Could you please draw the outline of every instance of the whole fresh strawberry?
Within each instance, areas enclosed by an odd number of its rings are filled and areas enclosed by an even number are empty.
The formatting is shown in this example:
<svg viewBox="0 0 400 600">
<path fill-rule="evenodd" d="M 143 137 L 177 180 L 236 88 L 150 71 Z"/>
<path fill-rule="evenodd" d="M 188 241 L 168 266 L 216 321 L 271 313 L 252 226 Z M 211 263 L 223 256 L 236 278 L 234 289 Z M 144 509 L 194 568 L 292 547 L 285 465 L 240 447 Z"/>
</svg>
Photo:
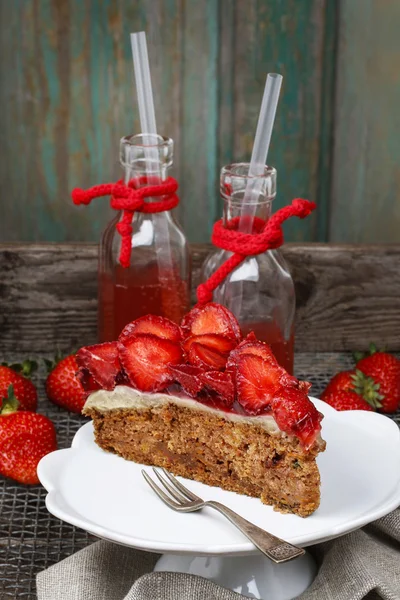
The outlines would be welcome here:
<svg viewBox="0 0 400 600">
<path fill-rule="evenodd" d="M 375 410 L 381 407 L 381 396 L 379 393 L 379 387 L 372 378 L 368 377 L 358 369 L 354 370 L 340 372 L 333 377 L 324 391 L 320 398 L 338 410 Z"/>
<path fill-rule="evenodd" d="M 374 410 L 371 405 L 366 402 L 363 398 L 356 393 L 352 391 L 338 390 L 337 392 L 329 393 L 323 395 L 322 399 L 334 408 L 339 411 L 354 410 L 361 410 L 372 411 Z"/>
<path fill-rule="evenodd" d="M 321 399 L 324 399 L 324 396 L 328 394 L 333 394 L 340 391 L 354 391 L 355 383 L 354 378 L 355 374 L 355 370 L 350 371 L 343 371 L 336 374 L 330 381 L 327 386 L 325 390 L 321 395 Z"/>
<path fill-rule="evenodd" d="M 371 345 L 370 350 L 370 355 L 363 358 L 357 362 L 356 366 L 358 370 L 374 380 L 378 387 L 381 405 L 380 410 L 385 413 L 391 413 L 396 411 L 400 405 L 400 360 L 388 353 L 376 351 L 375 345 Z"/>
<path fill-rule="evenodd" d="M 77 376 L 78 366 L 75 355 L 69 355 L 59 361 L 49 374 L 46 381 L 46 392 L 49 399 L 55 404 L 63 408 L 72 412 L 80 413 L 84 405 L 87 394 L 81 382 Z"/>
<path fill-rule="evenodd" d="M 53 423 L 45 416 L 33 412 L 18 410 L 18 402 L 15 397 L 4 403 L 0 417 L 0 474 L 24 484 L 38 484 L 37 465 L 43 456 L 57 449 L 56 434 Z"/>
<path fill-rule="evenodd" d="M 36 411 L 37 407 L 37 400 L 38 400 L 36 387 L 34 385 L 23 373 L 27 374 L 31 372 L 29 369 L 28 364 L 33 364 L 27 361 L 21 365 L 12 365 L 8 366 L 4 364 L 0 365 L 0 409 L 3 402 L 8 398 L 10 387 L 12 387 L 12 393 L 15 395 L 19 402 L 19 410 L 23 410 Z M 17 372 L 18 368 L 21 372 Z"/>
</svg>

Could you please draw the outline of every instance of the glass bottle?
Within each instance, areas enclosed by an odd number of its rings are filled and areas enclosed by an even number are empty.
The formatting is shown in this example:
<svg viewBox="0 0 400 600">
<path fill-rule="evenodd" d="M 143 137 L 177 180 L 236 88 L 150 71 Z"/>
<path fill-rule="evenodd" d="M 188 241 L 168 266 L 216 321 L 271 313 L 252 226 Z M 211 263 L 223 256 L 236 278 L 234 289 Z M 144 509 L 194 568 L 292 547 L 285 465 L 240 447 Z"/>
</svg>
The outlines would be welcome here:
<svg viewBox="0 0 400 600">
<path fill-rule="evenodd" d="M 123 268 L 119 262 L 121 238 L 115 227 L 122 216 L 121 212 L 109 223 L 104 232 L 100 243 L 99 264 L 99 319 L 98 323 L 99 337 L 102 342 L 116 339 L 124 326 L 130 321 L 147 314 L 154 314 L 167 317 L 178 323 L 190 307 L 190 259 L 188 243 L 182 230 L 174 218 L 170 210 L 158 213 L 135 212 L 132 223 L 131 252 L 130 267 Z M 136 178 L 136 187 L 143 185 L 143 179 L 148 178 L 152 184 L 166 179 L 173 160 L 173 140 L 158 135 L 140 134 L 122 138 L 120 144 L 120 162 L 125 174 L 125 184 Z M 163 197 L 147 198 L 145 202 L 160 201 Z"/>
<path fill-rule="evenodd" d="M 235 314 L 245 335 L 253 330 L 257 338 L 270 344 L 279 363 L 291 373 L 293 372 L 295 296 L 294 284 L 287 266 L 279 250 L 269 250 L 262 254 L 247 258 L 230 274 L 214 292 L 213 301 L 223 304 Z M 240 217 L 239 231 L 251 232 L 252 217 L 258 217 L 266 221 L 271 215 L 272 203 L 276 195 L 276 169 L 266 166 L 262 177 L 251 177 L 255 191 L 251 196 L 251 201 L 244 205 L 244 194 L 249 177 L 249 163 L 237 163 L 221 168 L 220 191 L 224 203 L 223 220 L 224 224 L 234 217 Z M 203 282 L 224 263 L 231 253 L 224 250 L 216 250 L 206 259 L 202 271 Z"/>
</svg>

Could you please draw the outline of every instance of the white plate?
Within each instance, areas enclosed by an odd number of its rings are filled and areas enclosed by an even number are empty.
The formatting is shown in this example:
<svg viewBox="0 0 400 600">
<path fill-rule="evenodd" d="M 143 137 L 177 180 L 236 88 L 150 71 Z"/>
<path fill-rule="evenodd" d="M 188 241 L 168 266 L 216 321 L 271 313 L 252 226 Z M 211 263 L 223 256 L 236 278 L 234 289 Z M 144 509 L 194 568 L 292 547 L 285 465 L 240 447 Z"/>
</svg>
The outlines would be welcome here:
<svg viewBox="0 0 400 600">
<path fill-rule="evenodd" d="M 52 514 L 97 536 L 128 546 L 156 552 L 181 553 L 188 552 L 198 555 L 237 555 L 257 552 L 254 546 L 223 517 L 211 509 L 188 514 L 174 512 L 162 503 L 149 488 L 141 474 L 142 466 L 101 450 L 94 442 L 92 423 L 87 423 L 77 433 L 70 449 L 56 451 L 43 458 L 38 467 L 39 479 L 48 492 L 45 505 Z M 199 497 L 221 501 L 241 515 L 274 534 L 293 543 L 304 546 L 335 537 L 358 528 L 388 513 L 400 504 L 400 431 L 397 425 L 387 417 L 367 411 L 338 412 L 325 403 L 312 399 L 316 406 L 325 416 L 323 423 L 323 436 L 327 443 L 327 450 L 317 458 L 321 474 L 321 505 L 315 513 L 307 518 L 278 513 L 258 500 L 192 481 L 181 479 Z"/>
</svg>

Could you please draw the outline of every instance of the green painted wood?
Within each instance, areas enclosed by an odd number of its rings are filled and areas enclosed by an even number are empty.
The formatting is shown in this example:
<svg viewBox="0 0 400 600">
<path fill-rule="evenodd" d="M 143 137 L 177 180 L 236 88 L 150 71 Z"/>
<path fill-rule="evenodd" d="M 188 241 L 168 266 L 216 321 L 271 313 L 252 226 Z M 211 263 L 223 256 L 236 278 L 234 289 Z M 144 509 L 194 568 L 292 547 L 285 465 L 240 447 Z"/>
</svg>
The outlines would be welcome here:
<svg viewBox="0 0 400 600">
<path fill-rule="evenodd" d="M 183 105 L 182 109 L 181 158 L 182 169 L 181 196 L 183 203 L 183 226 L 190 240 L 197 242 L 209 240 L 214 219 L 214 208 L 217 201 L 217 186 L 216 182 L 217 164 L 218 73 L 219 22 L 218 13 L 218 3 L 214 0 L 183 0 L 184 20 L 182 55 L 182 85 Z"/>
<path fill-rule="evenodd" d="M 332 179 L 332 163 L 334 128 L 334 100 L 336 68 L 336 54 L 337 48 L 339 3 L 334 0 L 327 0 L 326 7 L 324 14 L 322 60 L 321 93 L 320 129 L 319 140 L 319 151 L 316 199 L 319 207 L 316 214 L 316 234 L 314 238 L 319 242 L 329 241 L 329 216 Z"/>
<path fill-rule="evenodd" d="M 330 220 L 330 239 L 342 242 L 394 242 L 399 240 L 400 206 L 400 134 L 400 48 L 399 39 L 400 3 L 396 0 L 386 0 L 379 2 L 372 0 L 363 0 L 362 4 L 353 0 L 342 0 L 340 14 L 335 124 L 335 138 L 332 197 Z"/>
<path fill-rule="evenodd" d="M 75 208 L 70 201 L 70 191 L 75 185 L 84 187 L 119 178 L 118 149 L 120 136 L 139 131 L 129 36 L 130 31 L 147 30 L 158 130 L 175 139 L 175 174 L 180 182 L 181 205 L 178 214 L 191 242 L 208 242 L 212 224 L 221 211 L 218 189 L 219 170 L 224 163 L 249 159 L 266 73 L 271 70 L 283 73 L 285 80 L 269 159 L 278 169 L 279 192 L 276 209 L 298 195 L 320 200 L 319 215 L 287 226 L 288 240 L 324 239 L 326 227 L 330 122 L 329 93 L 334 60 L 327 60 L 334 33 L 332 6 L 336 0 L 281 0 L 277 2 L 250 0 L 95 0 L 0 0 L 0 141 L 5 151 L 0 162 L 0 190 L 4 199 L 0 221 L 0 239 L 4 241 L 96 241 L 111 215 L 105 199 L 89 207 Z"/>
<path fill-rule="evenodd" d="M 319 202 L 318 212 L 323 215 L 327 210 L 327 196 L 318 189 L 319 163 L 321 144 L 322 99 L 324 59 L 325 44 L 331 44 L 331 38 L 334 34 L 332 24 L 325 23 L 327 13 L 333 0 L 309 0 L 303 3 L 296 0 L 281 0 L 277 2 L 260 2 L 256 0 L 236 3 L 234 99 L 234 160 L 249 160 L 267 72 L 280 72 L 284 78 L 268 160 L 278 171 L 278 192 L 273 209 L 278 209 L 296 197 L 303 197 Z M 304 222 L 289 221 L 285 228 L 287 241 L 299 241 L 319 238 L 317 228 L 318 218 L 315 213 Z M 335 65 L 332 57 L 330 69 Z"/>
<path fill-rule="evenodd" d="M 179 86 L 171 93 L 171 85 L 180 75 L 180 42 L 176 32 L 182 30 L 180 0 L 144 0 L 132 2 L 125 0 L 17 0 L 12 2 L 0 0 L 1 20 L 0 51 L 2 85 L 1 90 L 0 132 L 2 147 L 7 149 L 0 164 L 0 181 L 2 197 L 7 198 L 0 221 L 0 239 L 5 240 L 47 240 L 52 241 L 97 240 L 111 215 L 105 199 L 89 207 L 75 208 L 70 199 L 70 190 L 76 186 L 84 187 L 120 178 L 121 172 L 118 162 L 119 139 L 124 135 L 140 131 L 129 36 L 129 32 L 147 29 L 159 131 L 179 140 L 180 130 Z"/>
<path fill-rule="evenodd" d="M 218 138 L 218 160 L 216 180 L 218 185 L 221 167 L 229 164 L 235 161 L 234 152 L 234 139 L 235 131 L 234 112 L 235 108 L 234 85 L 235 70 L 237 66 L 235 63 L 235 37 L 236 29 L 235 25 L 236 11 L 236 0 L 224 0 L 220 2 L 220 36 L 219 69 L 218 77 L 219 81 L 219 99 Z M 221 218 L 223 208 L 223 203 L 220 197 L 218 188 L 217 193 L 217 201 L 215 207 L 215 219 Z"/>
</svg>

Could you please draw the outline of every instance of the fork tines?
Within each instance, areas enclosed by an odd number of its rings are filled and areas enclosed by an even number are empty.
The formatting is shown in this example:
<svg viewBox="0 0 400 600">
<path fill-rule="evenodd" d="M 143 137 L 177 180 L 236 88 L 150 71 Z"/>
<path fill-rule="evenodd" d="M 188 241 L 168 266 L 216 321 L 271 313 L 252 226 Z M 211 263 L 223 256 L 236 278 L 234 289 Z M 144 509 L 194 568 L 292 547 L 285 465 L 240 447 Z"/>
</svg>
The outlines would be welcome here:
<svg viewBox="0 0 400 600">
<path fill-rule="evenodd" d="M 162 501 L 175 510 L 185 510 L 189 511 L 199 507 L 203 504 L 203 500 L 194 494 L 184 486 L 171 474 L 164 468 L 157 469 L 153 467 L 153 471 L 157 478 L 169 495 L 167 495 L 159 485 L 158 486 L 143 468 L 142 474 L 146 481 Z"/>
</svg>

